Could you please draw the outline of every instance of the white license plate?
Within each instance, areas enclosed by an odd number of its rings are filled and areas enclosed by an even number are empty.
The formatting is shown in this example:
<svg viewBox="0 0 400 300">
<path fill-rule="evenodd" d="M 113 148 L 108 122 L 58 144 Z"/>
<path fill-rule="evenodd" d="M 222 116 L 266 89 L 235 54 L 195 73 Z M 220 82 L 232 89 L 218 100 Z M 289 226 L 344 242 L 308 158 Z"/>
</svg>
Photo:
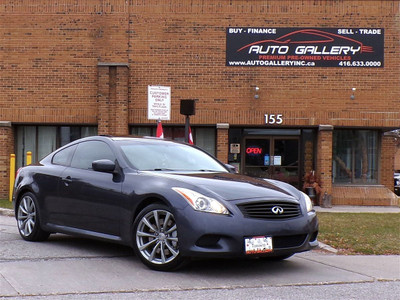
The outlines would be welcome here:
<svg viewBox="0 0 400 300">
<path fill-rule="evenodd" d="M 273 237 L 260 236 L 256 236 L 258 237 L 245 238 L 245 250 L 246 254 L 251 254 L 268 253 L 273 251 L 272 238 Z"/>
</svg>

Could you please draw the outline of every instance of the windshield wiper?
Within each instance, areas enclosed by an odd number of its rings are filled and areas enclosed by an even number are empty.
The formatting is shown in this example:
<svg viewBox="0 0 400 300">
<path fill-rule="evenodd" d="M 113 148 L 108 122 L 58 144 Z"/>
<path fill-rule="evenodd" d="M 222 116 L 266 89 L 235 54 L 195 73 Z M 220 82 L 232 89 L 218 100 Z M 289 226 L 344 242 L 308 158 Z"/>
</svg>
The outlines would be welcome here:
<svg viewBox="0 0 400 300">
<path fill-rule="evenodd" d="M 144 171 L 174 171 L 176 170 L 165 168 L 153 168 L 155 169 L 151 169 L 141 170 Z"/>
<path fill-rule="evenodd" d="M 141 171 L 165 171 L 182 172 L 209 172 L 220 173 L 223 172 L 219 170 L 203 169 L 192 170 L 188 169 L 178 169 L 160 168 L 156 168 L 152 169 L 146 169 Z"/>
</svg>

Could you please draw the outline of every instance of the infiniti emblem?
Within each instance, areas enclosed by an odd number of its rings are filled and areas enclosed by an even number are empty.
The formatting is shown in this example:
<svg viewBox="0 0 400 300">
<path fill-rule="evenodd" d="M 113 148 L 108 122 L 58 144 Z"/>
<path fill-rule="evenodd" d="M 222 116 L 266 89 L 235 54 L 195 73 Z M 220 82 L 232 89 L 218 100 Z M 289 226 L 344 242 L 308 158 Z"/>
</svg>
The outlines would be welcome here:
<svg viewBox="0 0 400 300">
<path fill-rule="evenodd" d="M 274 214 L 278 215 L 283 214 L 284 210 L 282 207 L 278 206 L 274 206 L 274 208 L 273 206 L 271 210 Z"/>
</svg>

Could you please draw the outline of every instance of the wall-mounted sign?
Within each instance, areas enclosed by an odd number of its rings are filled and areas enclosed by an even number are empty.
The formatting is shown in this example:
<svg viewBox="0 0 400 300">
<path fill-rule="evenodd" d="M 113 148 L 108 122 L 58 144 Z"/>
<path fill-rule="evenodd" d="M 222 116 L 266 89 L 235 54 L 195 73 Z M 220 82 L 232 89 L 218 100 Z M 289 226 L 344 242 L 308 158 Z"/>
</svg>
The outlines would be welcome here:
<svg viewBox="0 0 400 300">
<path fill-rule="evenodd" d="M 367 29 L 363 28 L 313 28 L 309 29 L 291 28 L 275 28 L 229 27 L 226 31 L 226 66 L 256 66 L 279 67 L 384 67 L 384 29 L 380 28 Z"/>
<path fill-rule="evenodd" d="M 236 143 L 231 143 L 230 146 L 230 153 L 235 154 L 239 154 L 240 152 L 240 144 Z"/>
<path fill-rule="evenodd" d="M 163 86 L 148 86 L 148 120 L 170 120 L 171 104 L 171 88 Z"/>
<path fill-rule="evenodd" d="M 274 166 L 281 166 L 282 162 L 282 157 L 280 156 L 274 156 L 273 162 Z"/>
<path fill-rule="evenodd" d="M 283 115 L 281 114 L 266 114 L 264 115 L 265 119 L 265 124 L 275 125 L 279 125 L 283 123 Z"/>
</svg>

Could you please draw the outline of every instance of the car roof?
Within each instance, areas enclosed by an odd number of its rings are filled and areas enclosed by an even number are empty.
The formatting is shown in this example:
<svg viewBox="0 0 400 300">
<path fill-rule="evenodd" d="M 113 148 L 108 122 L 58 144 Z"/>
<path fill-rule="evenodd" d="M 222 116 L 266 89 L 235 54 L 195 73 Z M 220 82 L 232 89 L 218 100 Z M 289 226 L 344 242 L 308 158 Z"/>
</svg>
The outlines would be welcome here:
<svg viewBox="0 0 400 300">
<path fill-rule="evenodd" d="M 99 135 L 95 136 L 90 136 L 73 141 L 76 142 L 90 140 L 102 140 L 123 141 L 143 141 L 147 140 L 152 141 L 161 141 L 172 142 L 176 142 L 176 141 L 168 139 L 149 136 L 133 136 L 135 135 L 127 136 L 120 136 L 102 135 Z"/>
<path fill-rule="evenodd" d="M 73 143 L 94 140 L 99 140 L 115 142 L 125 142 L 129 143 L 130 142 L 144 144 L 142 143 L 151 144 L 157 144 L 161 143 L 168 144 L 177 144 L 192 146 L 188 144 L 183 142 L 170 139 L 166 138 L 161 138 L 149 136 L 115 136 L 103 135 L 99 135 L 97 136 L 90 136 L 85 138 L 79 139 L 71 143 L 72 144 Z"/>
</svg>

